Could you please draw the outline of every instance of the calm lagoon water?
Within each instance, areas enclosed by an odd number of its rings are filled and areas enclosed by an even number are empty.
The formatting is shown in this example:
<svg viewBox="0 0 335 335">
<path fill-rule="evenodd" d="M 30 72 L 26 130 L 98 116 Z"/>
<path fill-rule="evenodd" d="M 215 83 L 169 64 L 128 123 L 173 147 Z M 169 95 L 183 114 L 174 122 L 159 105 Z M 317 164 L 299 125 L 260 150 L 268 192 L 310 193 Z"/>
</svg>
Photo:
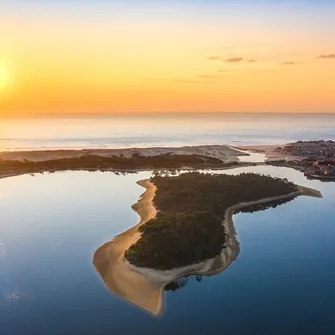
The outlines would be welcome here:
<svg viewBox="0 0 335 335">
<path fill-rule="evenodd" d="M 33 176 L 27 175 L 0 180 L 0 331 L 1 335 L 144 334 L 244 334 L 288 335 L 293 334 L 335 334 L 335 209 L 334 204 L 335 184 L 307 180 L 300 172 L 290 169 L 265 166 L 229 170 L 222 173 L 239 173 L 243 171 L 259 172 L 287 178 L 299 184 L 315 188 L 322 192 L 324 199 L 301 197 L 277 208 L 251 214 L 236 214 L 234 219 L 241 250 L 237 260 L 224 272 L 216 276 L 204 277 L 200 283 L 191 278 L 186 286 L 175 292 L 167 292 L 167 305 L 164 315 L 157 319 L 110 293 L 93 267 L 92 261 L 95 250 L 114 236 L 137 223 L 138 216 L 130 207 L 144 190 L 135 182 L 151 175 L 146 172 L 124 176 L 98 172 L 63 172 Z"/>
<path fill-rule="evenodd" d="M 210 114 L 203 114 L 189 115 L 121 116 L 98 118 L 66 118 L 32 119 L 0 119 L 0 150 L 28 150 L 61 148 L 109 148 L 132 147 L 169 146 L 216 144 L 242 145 L 247 144 L 282 144 L 298 140 L 329 139 L 335 139 L 335 114 Z"/>
</svg>

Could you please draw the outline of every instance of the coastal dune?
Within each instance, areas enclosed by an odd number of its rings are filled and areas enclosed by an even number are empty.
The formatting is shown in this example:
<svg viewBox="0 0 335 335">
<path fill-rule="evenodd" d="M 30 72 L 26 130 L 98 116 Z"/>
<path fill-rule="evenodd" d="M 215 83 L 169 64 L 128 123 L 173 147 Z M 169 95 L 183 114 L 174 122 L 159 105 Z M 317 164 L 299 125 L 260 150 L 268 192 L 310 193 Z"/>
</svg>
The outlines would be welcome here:
<svg viewBox="0 0 335 335">
<path fill-rule="evenodd" d="M 238 161 L 238 156 L 248 155 L 235 150 L 227 145 L 204 145 L 202 146 L 167 147 L 135 148 L 105 149 L 93 149 L 71 150 L 66 149 L 62 150 L 51 150 L 17 151 L 6 151 L 0 152 L 0 159 L 7 160 L 17 160 L 21 161 L 25 160 L 38 162 L 39 161 L 44 161 L 65 158 L 77 158 L 86 155 L 97 155 L 107 157 L 117 156 L 118 157 L 122 156 L 126 158 L 130 158 L 134 155 L 139 155 L 149 157 L 169 154 L 174 155 L 199 155 L 207 157 L 217 158 L 226 163 L 233 163 Z"/>
<path fill-rule="evenodd" d="M 134 172 L 146 170 L 187 169 L 218 168 L 222 169 L 227 168 L 250 165 L 245 162 L 240 162 L 239 156 L 249 156 L 249 154 L 241 152 L 225 145 L 206 145 L 202 146 L 166 147 L 112 149 L 52 150 L 22 151 L 0 151 L 0 178 L 4 178 L 27 174 L 62 171 L 67 170 L 108 171 L 117 173 L 122 172 Z"/>
</svg>

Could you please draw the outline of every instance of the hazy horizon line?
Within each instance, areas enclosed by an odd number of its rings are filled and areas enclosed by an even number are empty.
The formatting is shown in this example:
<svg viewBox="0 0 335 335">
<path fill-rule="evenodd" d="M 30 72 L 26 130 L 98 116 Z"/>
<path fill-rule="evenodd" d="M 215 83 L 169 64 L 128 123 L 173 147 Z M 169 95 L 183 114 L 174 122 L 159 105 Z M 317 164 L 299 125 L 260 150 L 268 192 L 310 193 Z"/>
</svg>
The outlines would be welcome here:
<svg viewBox="0 0 335 335">
<path fill-rule="evenodd" d="M 91 113 L 87 112 L 76 112 L 70 113 L 66 112 L 48 113 L 40 113 L 8 115 L 0 115 L 0 119 L 23 119 L 46 118 L 83 118 L 88 117 L 92 118 L 115 117 L 128 117 L 135 116 L 133 117 L 146 116 L 158 117 L 165 116 L 171 116 L 175 117 L 182 116 L 207 116 L 230 115 L 269 115 L 267 116 L 276 115 L 335 115 L 335 111 L 333 112 L 212 112 L 214 111 L 208 112 L 204 111 L 202 112 L 196 111 L 198 112 L 187 111 L 189 112 L 176 112 L 171 112 L 101 112 L 97 113 L 95 112 Z"/>
</svg>

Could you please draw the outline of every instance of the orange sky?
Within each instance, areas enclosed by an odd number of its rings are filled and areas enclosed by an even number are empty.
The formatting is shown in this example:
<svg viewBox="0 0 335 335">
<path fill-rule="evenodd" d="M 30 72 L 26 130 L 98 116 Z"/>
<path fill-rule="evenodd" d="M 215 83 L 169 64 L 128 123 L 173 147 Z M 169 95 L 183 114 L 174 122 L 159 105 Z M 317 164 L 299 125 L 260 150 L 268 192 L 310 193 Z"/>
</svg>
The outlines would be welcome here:
<svg viewBox="0 0 335 335">
<path fill-rule="evenodd" d="M 277 7 L 262 5 L 247 8 L 235 5 L 203 4 L 196 6 L 162 3 L 158 5 L 149 4 L 129 7 L 111 3 L 107 5 L 97 3 L 79 9 L 64 3 L 56 6 L 47 1 L 34 6 L 25 1 L 14 1 L 3 6 L 0 16 L 0 116 L 32 115 L 37 113 L 148 112 L 197 112 L 207 111 L 230 112 L 335 112 L 335 22 L 331 14 L 334 5 L 324 5 L 319 8 L 304 8 L 290 5 Z"/>
</svg>

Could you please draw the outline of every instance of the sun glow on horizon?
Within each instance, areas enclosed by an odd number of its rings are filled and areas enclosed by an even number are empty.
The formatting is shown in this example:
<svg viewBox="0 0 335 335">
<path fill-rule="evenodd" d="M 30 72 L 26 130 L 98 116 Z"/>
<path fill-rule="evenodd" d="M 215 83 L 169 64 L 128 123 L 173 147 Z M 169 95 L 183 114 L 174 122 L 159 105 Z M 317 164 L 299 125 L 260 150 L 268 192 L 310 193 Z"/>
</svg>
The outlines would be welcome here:
<svg viewBox="0 0 335 335">
<path fill-rule="evenodd" d="M 285 1 L 281 4 L 258 1 L 252 4 L 246 0 L 234 2 L 207 1 L 181 2 L 163 0 L 159 1 L 138 0 L 130 6 L 114 0 L 108 2 L 87 0 L 82 7 L 68 2 L 34 1 L 25 2 L 14 0 L 0 6 L 0 88 L 1 106 L 0 115 L 32 115 L 36 113 L 108 113 L 187 112 L 335 112 L 335 48 L 333 40 L 335 25 L 332 14 L 335 9 L 335 3 L 324 3 L 314 0 L 303 6 L 301 0 L 294 0 L 294 6 Z"/>
<path fill-rule="evenodd" d="M 0 61 L 0 94 L 1 94 L 3 90 L 7 87 L 8 87 L 9 83 L 9 74 L 7 69 L 4 64 L 3 65 Z"/>
</svg>

